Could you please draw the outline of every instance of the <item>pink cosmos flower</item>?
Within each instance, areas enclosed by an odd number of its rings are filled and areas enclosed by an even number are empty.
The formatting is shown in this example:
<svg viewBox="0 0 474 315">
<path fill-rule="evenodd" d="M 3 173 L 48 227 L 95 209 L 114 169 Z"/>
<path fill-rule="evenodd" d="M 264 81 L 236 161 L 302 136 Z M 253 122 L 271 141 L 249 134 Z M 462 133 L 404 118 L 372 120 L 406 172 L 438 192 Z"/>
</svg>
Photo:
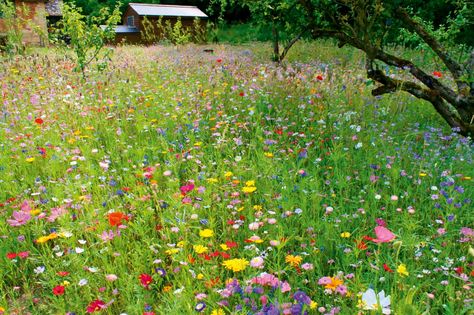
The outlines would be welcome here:
<svg viewBox="0 0 474 315">
<path fill-rule="evenodd" d="M 288 282 L 284 281 L 286 282 L 284 282 L 281 284 L 281 288 L 280 288 L 282 293 L 291 291 L 291 288 Z"/>
<path fill-rule="evenodd" d="M 250 266 L 254 268 L 263 268 L 264 263 L 264 259 L 261 257 L 260 256 L 253 258 L 250 262 Z"/>
<path fill-rule="evenodd" d="M 7 219 L 7 223 L 11 226 L 13 227 L 17 227 L 26 224 L 31 218 L 31 216 L 29 212 L 23 211 L 17 212 L 19 211 L 14 211 L 12 215 L 12 219 Z"/>
<path fill-rule="evenodd" d="M 330 277 L 323 277 L 319 279 L 318 282 L 319 285 L 326 285 L 331 283 L 332 281 Z"/>
<path fill-rule="evenodd" d="M 375 229 L 376 238 L 372 240 L 374 241 L 372 242 L 379 243 L 386 243 L 392 241 L 394 238 L 395 240 L 395 235 L 389 230 L 383 226 L 377 226 Z"/>
</svg>

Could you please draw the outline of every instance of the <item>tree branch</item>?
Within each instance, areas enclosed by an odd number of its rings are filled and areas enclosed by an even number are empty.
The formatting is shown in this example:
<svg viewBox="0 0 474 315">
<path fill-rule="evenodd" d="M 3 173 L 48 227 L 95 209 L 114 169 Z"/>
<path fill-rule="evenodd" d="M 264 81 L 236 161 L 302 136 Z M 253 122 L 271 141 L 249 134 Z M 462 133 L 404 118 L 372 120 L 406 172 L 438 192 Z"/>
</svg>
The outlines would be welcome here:
<svg viewBox="0 0 474 315">
<path fill-rule="evenodd" d="M 373 69 L 372 61 L 368 59 L 366 66 L 368 77 L 382 84 L 382 85 L 373 90 L 372 91 L 372 95 L 376 96 L 394 92 L 401 90 L 407 92 L 416 97 L 428 101 L 433 104 L 435 109 L 448 123 L 452 127 L 460 128 L 462 134 L 466 136 L 470 133 L 474 132 L 474 125 L 467 123 L 443 100 L 435 90 L 426 89 L 415 83 L 410 81 L 404 81 L 391 78 L 387 76 L 380 69 Z"/>
<path fill-rule="evenodd" d="M 449 70 L 453 76 L 455 80 L 458 87 L 459 92 L 464 94 L 468 92 L 469 87 L 465 81 L 461 80 L 461 78 L 464 74 L 463 67 L 459 64 L 452 58 L 449 55 L 435 37 L 428 33 L 422 25 L 410 17 L 407 11 L 403 8 L 400 8 L 396 11 L 399 13 L 402 20 L 404 22 L 422 38 L 424 42 L 428 44 L 430 48 L 434 51 L 443 62 Z"/>
<path fill-rule="evenodd" d="M 297 41 L 301 39 L 301 38 L 307 30 L 308 29 L 305 29 L 296 36 L 289 42 L 285 46 L 283 51 L 279 57 L 279 61 L 283 60 L 286 56 L 288 52 L 291 48 Z"/>
</svg>

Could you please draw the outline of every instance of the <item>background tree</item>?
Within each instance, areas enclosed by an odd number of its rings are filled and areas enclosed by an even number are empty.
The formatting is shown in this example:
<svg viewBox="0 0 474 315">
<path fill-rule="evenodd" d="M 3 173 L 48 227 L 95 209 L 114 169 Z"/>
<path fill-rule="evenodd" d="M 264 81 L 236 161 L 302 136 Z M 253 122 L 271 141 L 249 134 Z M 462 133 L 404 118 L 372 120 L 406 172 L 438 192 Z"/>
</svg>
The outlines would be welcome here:
<svg viewBox="0 0 474 315">
<path fill-rule="evenodd" d="M 380 95 L 401 90 L 407 92 L 416 97 L 430 102 L 448 124 L 463 135 L 474 135 L 474 51 L 469 45 L 469 40 L 462 41 L 464 33 L 474 34 L 472 15 L 474 11 L 472 0 L 447 1 L 435 0 L 441 9 L 452 10 L 447 12 L 428 15 L 427 11 L 422 9 L 420 1 L 402 0 L 383 1 L 379 0 L 306 0 L 257 1 L 245 0 L 243 4 L 249 7 L 254 19 L 261 19 L 262 23 L 274 23 L 275 27 L 282 25 L 291 30 L 308 31 L 312 38 L 326 37 L 335 39 L 339 42 L 339 46 L 350 45 L 365 52 L 367 76 L 380 84 L 377 88 L 372 91 L 372 95 Z M 403 40 L 403 35 L 408 35 L 432 51 L 434 56 L 443 64 L 444 68 L 433 71 L 391 52 L 389 44 L 396 43 L 397 38 Z M 381 65 L 405 70 L 405 74 L 398 78 L 391 77 L 379 69 Z M 234 0 L 214 0 L 227 5 L 236 5 Z M 274 47 L 274 58 L 280 62 L 285 55 L 275 58 L 278 48 Z M 413 2 L 420 7 L 415 8 L 409 7 Z M 442 69 L 447 73 L 440 79 Z M 426 19 L 419 16 L 415 12 L 424 14 Z M 450 52 L 445 48 L 449 46 Z"/>
<path fill-rule="evenodd" d="M 474 49 L 470 54 L 463 55 L 462 49 L 456 57 L 456 47 L 451 47 L 451 53 L 441 43 L 441 37 L 430 31 L 429 24 L 415 15 L 404 5 L 404 1 L 391 1 L 387 3 L 377 0 L 357 0 L 323 1 L 301 0 L 306 9 L 313 38 L 326 37 L 337 39 L 340 46 L 348 44 L 365 52 L 367 76 L 381 85 L 372 91 L 372 95 L 381 95 L 401 90 L 407 92 L 416 97 L 430 102 L 436 110 L 452 128 L 464 135 L 474 135 L 474 82 L 473 77 Z M 440 70 L 432 72 L 409 60 L 390 52 L 387 46 L 387 36 L 394 26 L 393 20 L 402 23 L 431 49 L 442 63 L 448 73 L 443 80 Z M 405 75 L 399 78 L 389 76 L 379 68 L 381 64 L 405 70 Z M 459 17 L 471 11 L 472 2 L 462 1 L 457 12 Z M 462 24 L 460 25 L 446 25 L 446 29 L 470 26 Z M 463 21 L 458 19 L 450 21 Z"/>
</svg>

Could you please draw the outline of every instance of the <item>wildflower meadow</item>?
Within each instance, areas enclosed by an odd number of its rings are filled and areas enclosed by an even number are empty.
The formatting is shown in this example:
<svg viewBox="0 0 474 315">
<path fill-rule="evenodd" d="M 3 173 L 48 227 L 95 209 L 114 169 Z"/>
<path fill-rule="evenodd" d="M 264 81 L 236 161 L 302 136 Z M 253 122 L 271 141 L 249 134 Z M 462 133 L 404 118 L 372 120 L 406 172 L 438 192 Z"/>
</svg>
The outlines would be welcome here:
<svg viewBox="0 0 474 315">
<path fill-rule="evenodd" d="M 429 104 L 401 92 L 374 98 L 370 93 L 376 84 L 365 76 L 363 55 L 350 48 L 337 49 L 331 42 L 298 43 L 281 66 L 268 60 L 269 44 L 250 44 L 243 46 L 214 45 L 212 52 L 198 45 L 138 47 L 116 47 L 107 71 L 99 72 L 91 65 L 83 75 L 75 71 L 72 60 L 51 49 L 37 49 L 29 55 L 1 61 L 0 166 L 0 314 L 213 314 L 332 314 L 473 314 L 474 263 L 473 186 L 473 142 L 450 129 Z M 443 67 L 422 60 L 425 69 L 442 81 L 449 75 Z M 403 69 L 386 68 L 386 75 L 403 75 Z"/>
</svg>

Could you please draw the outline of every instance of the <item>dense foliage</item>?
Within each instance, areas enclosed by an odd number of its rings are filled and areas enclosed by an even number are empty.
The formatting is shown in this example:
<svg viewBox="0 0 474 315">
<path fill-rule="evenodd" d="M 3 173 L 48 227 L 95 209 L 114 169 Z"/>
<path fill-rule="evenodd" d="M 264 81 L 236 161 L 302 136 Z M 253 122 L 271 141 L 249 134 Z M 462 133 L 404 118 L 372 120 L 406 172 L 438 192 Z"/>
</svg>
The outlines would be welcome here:
<svg viewBox="0 0 474 315">
<path fill-rule="evenodd" d="M 276 0 L 255 1 L 213 0 L 189 0 L 185 1 L 175 0 L 126 1 L 110 0 L 67 0 L 81 8 L 86 15 L 99 15 L 99 10 L 105 7 L 113 8 L 120 2 L 123 11 L 129 2 L 196 5 L 202 10 L 210 14 L 213 20 L 221 16 L 226 23 L 232 23 L 236 21 L 243 21 L 257 24 L 269 22 L 262 18 L 261 14 L 255 15 L 256 11 L 260 11 L 271 8 L 271 10 L 282 11 L 286 11 L 289 13 L 288 17 L 296 17 L 293 13 L 297 2 Z M 434 28 L 438 28 L 446 24 L 455 17 L 464 4 L 458 0 L 442 0 L 426 1 L 418 0 L 414 1 L 408 0 L 392 1 L 394 5 L 409 6 L 415 14 L 425 21 L 430 21 Z M 474 34 L 474 12 L 472 1 L 468 0 L 465 5 L 468 6 L 464 18 L 469 22 L 456 21 L 463 24 L 460 31 L 451 38 L 458 43 L 464 43 L 474 47 L 474 38 L 470 34 Z M 389 37 L 391 42 L 406 43 L 400 36 L 399 29 L 404 26 L 395 21 L 390 31 Z M 277 22 L 286 23 L 292 20 L 284 19 Z M 303 17 L 300 15 L 295 18 Z"/>
</svg>

